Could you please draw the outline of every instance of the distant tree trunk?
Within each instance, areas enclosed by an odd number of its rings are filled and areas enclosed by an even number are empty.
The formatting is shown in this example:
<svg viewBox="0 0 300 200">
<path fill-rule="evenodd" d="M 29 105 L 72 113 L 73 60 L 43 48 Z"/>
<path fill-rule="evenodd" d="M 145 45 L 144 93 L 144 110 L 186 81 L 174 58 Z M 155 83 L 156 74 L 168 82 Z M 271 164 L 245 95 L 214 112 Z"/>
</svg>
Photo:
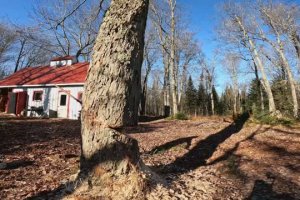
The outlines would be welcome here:
<svg viewBox="0 0 300 200">
<path fill-rule="evenodd" d="M 181 107 L 182 105 L 182 96 L 184 93 L 186 89 L 187 75 L 188 65 L 189 64 L 185 63 L 182 68 L 182 73 L 179 85 L 180 85 L 178 97 L 178 103 Z"/>
<path fill-rule="evenodd" d="M 145 115 L 146 111 L 146 101 L 147 93 L 148 83 L 147 85 L 148 81 L 148 77 L 150 73 L 151 69 L 151 65 L 152 65 L 149 60 L 148 57 L 148 55 L 145 55 L 146 64 L 147 66 L 145 75 L 142 86 L 141 99 L 141 104 L 140 115 Z M 145 52 L 144 52 L 145 54 L 147 53 Z"/>
<path fill-rule="evenodd" d="M 254 55 L 254 59 L 256 60 L 257 65 L 261 72 L 262 77 L 262 81 L 263 85 L 268 97 L 269 107 L 269 112 L 273 115 L 277 114 L 276 113 L 276 108 L 273 95 L 270 84 L 265 73 L 263 65 L 261 59 L 260 59 L 257 51 L 252 40 L 249 40 L 250 46 Z"/>
<path fill-rule="evenodd" d="M 255 75 L 257 83 L 257 91 L 261 92 L 260 93 L 260 101 L 261 111 L 264 111 L 264 99 L 263 90 L 260 80 L 258 73 L 258 70 L 255 62 L 253 59 L 254 69 Z"/>
<path fill-rule="evenodd" d="M 163 54 L 164 64 L 164 79 L 163 86 L 164 104 L 164 115 L 165 117 L 169 117 L 170 115 L 170 95 L 169 74 L 169 59 L 167 54 L 166 56 L 166 51 L 164 55 Z"/>
<path fill-rule="evenodd" d="M 114 199 L 141 199 L 143 195 L 142 191 L 143 181 L 139 173 L 140 167 L 139 149 L 137 141 L 125 134 L 119 132 L 120 128 L 127 126 L 136 125 L 138 121 L 138 108 L 140 100 L 141 74 L 141 68 L 143 59 L 144 37 L 148 7 L 148 0 L 112 0 L 110 7 L 104 18 L 95 44 L 91 62 L 84 90 L 82 116 L 82 142 L 81 167 L 81 174 L 85 174 L 85 177 L 90 177 L 88 183 L 89 189 L 96 189 L 98 185 L 99 193 Z"/>
<path fill-rule="evenodd" d="M 172 97 L 172 114 L 174 115 L 178 113 L 178 95 L 177 88 L 178 84 L 177 83 L 177 79 L 176 74 L 177 76 L 177 71 L 175 57 L 176 50 L 175 37 L 175 31 L 176 25 L 175 20 L 175 16 L 176 0 L 169 0 L 169 4 L 171 11 L 171 33 L 170 60 L 170 85 Z"/>
<path fill-rule="evenodd" d="M 289 66 L 289 64 L 282 50 L 280 48 L 279 50 L 279 54 L 283 62 L 284 67 L 287 74 L 287 76 L 291 91 L 293 104 L 293 114 L 296 119 L 298 116 L 298 103 L 296 91 L 296 88 L 293 76 L 291 70 Z"/>
<path fill-rule="evenodd" d="M 214 99 L 212 89 L 213 86 L 211 86 L 210 93 L 211 107 L 211 114 L 214 115 L 215 114 L 215 110 Z"/>
<path fill-rule="evenodd" d="M 140 115 L 142 116 L 146 114 L 146 100 L 147 90 L 147 86 L 143 86 L 143 88 L 141 93 L 141 97 L 140 104 L 141 102 Z"/>
<path fill-rule="evenodd" d="M 265 110 L 264 103 L 264 96 L 263 89 L 260 83 L 258 87 L 260 94 L 260 99 L 261 107 L 261 111 L 264 111 Z"/>
<path fill-rule="evenodd" d="M 235 119 L 237 116 L 237 92 L 234 86 L 233 91 L 233 118 Z"/>
</svg>

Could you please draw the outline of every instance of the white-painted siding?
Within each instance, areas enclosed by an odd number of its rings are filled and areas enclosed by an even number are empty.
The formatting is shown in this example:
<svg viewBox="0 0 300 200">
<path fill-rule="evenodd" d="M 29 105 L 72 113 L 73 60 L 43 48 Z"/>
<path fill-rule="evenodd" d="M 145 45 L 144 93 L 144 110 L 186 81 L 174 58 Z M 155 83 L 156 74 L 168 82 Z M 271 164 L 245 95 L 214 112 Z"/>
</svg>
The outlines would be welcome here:
<svg viewBox="0 0 300 200">
<path fill-rule="evenodd" d="M 74 59 L 61 60 L 57 61 L 52 61 L 50 62 L 50 66 L 54 67 L 52 66 L 58 66 L 58 67 L 60 66 L 71 65 L 77 62 L 76 58 L 72 58 Z"/>
<path fill-rule="evenodd" d="M 63 90 L 68 91 L 72 94 L 68 96 L 69 100 L 67 100 L 69 108 L 69 114 L 68 118 L 71 119 L 78 119 L 80 111 L 81 111 L 81 104 L 72 97 L 78 98 L 78 94 L 83 91 L 83 86 L 62 86 L 58 88 L 56 87 L 35 87 L 17 88 L 13 89 L 13 92 L 27 91 L 28 96 L 27 105 L 27 109 L 30 109 L 32 106 L 37 107 L 43 107 L 44 113 L 48 116 L 52 117 L 55 112 L 57 113 L 59 100 L 59 92 Z M 43 91 L 43 94 L 42 101 L 33 101 L 33 95 L 35 91 Z M 31 111 L 27 112 L 27 116 L 30 116 L 30 112 Z"/>
</svg>

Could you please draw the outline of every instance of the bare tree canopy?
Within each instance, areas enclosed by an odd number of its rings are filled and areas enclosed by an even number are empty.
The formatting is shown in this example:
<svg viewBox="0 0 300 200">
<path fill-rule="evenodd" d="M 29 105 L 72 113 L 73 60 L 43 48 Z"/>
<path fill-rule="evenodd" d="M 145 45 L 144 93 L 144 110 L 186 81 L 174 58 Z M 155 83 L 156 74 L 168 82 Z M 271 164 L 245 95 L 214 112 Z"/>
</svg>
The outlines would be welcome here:
<svg viewBox="0 0 300 200">
<path fill-rule="evenodd" d="M 89 60 L 91 51 L 93 46 L 102 20 L 102 16 L 107 8 L 108 4 L 106 0 L 96 0 L 74 1 L 70 0 L 64 1 L 57 0 L 53 1 L 42 1 L 34 7 L 33 18 L 36 22 L 41 32 L 50 39 L 51 43 L 50 44 L 56 49 L 56 53 L 60 55 L 75 55 L 77 59 L 80 58 L 84 60 Z"/>
</svg>

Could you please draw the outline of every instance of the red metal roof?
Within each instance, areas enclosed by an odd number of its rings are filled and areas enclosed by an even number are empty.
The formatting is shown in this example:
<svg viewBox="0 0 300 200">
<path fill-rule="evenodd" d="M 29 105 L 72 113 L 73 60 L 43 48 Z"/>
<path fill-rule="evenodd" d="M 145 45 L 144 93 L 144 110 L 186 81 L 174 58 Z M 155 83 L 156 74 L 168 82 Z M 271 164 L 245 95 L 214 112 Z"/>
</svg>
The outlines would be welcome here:
<svg viewBox="0 0 300 200">
<path fill-rule="evenodd" d="M 9 86 L 32 85 L 55 84 L 69 84 L 84 83 L 86 78 L 88 69 L 89 63 L 77 63 L 69 66 L 57 67 L 45 66 L 35 67 L 31 67 L 25 68 L 0 81 L 0 87 Z"/>
<path fill-rule="evenodd" d="M 59 57 L 57 57 L 50 60 L 52 61 L 57 61 L 68 60 L 72 60 L 76 57 L 68 55 L 67 56 Z"/>
</svg>

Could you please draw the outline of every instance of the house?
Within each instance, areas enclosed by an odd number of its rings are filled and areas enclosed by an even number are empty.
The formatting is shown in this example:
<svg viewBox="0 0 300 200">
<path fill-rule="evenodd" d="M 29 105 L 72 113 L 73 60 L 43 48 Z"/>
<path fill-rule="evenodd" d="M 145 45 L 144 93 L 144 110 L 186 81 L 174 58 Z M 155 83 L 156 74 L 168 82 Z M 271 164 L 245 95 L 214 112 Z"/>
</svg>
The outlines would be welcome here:
<svg viewBox="0 0 300 200">
<path fill-rule="evenodd" d="M 70 56 L 61 57 L 52 59 L 48 66 L 30 67 L 25 68 L 0 81 L 0 112 L 12 113 L 17 115 L 34 116 L 40 116 L 55 117 L 73 119 L 79 119 L 81 108 L 81 101 L 84 84 L 88 69 L 89 63 L 78 63 L 74 57 Z"/>
</svg>

